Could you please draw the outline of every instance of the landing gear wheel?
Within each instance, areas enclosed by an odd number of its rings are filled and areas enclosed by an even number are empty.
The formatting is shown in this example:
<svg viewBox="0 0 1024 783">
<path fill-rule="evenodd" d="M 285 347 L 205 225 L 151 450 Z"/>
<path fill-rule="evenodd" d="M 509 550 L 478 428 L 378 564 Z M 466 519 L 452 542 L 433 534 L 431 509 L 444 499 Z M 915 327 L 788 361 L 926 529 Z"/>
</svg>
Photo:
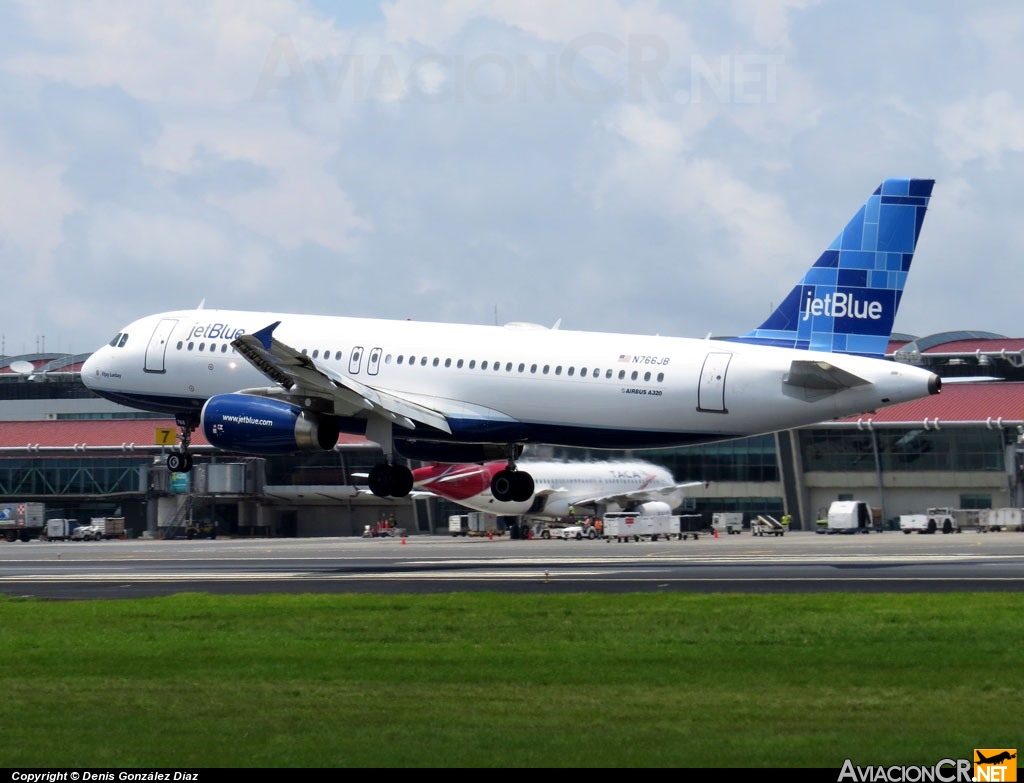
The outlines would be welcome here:
<svg viewBox="0 0 1024 783">
<path fill-rule="evenodd" d="M 413 477 L 411 471 L 406 466 L 382 463 L 374 466 L 369 473 L 368 484 L 372 493 L 379 497 L 406 497 L 413 487 Z"/>
<path fill-rule="evenodd" d="M 401 465 L 391 465 L 390 488 L 392 497 L 404 497 L 408 495 L 412 488 L 413 484 L 413 478 L 411 470 L 405 466 Z"/>
<path fill-rule="evenodd" d="M 524 502 L 528 500 L 533 496 L 535 487 L 534 481 L 529 473 L 521 471 L 514 471 L 512 478 L 512 500 L 519 502 Z"/>
<path fill-rule="evenodd" d="M 522 471 L 504 469 L 495 474 L 491 483 L 491 491 L 498 502 L 526 502 L 533 496 L 535 485 L 531 475 Z"/>
<path fill-rule="evenodd" d="M 391 486 L 391 466 L 386 464 L 378 464 L 373 467 L 370 472 L 368 478 L 368 484 L 370 489 L 373 494 L 379 497 L 389 497 Z"/>
<path fill-rule="evenodd" d="M 189 453 L 173 452 L 167 456 L 167 466 L 169 471 L 179 473 L 187 473 L 191 471 L 194 463 L 193 457 Z"/>
<path fill-rule="evenodd" d="M 514 472 L 506 469 L 496 473 L 492 479 L 491 486 L 491 491 L 496 500 L 500 502 L 506 502 L 512 500 L 513 488 L 513 480 Z"/>
</svg>

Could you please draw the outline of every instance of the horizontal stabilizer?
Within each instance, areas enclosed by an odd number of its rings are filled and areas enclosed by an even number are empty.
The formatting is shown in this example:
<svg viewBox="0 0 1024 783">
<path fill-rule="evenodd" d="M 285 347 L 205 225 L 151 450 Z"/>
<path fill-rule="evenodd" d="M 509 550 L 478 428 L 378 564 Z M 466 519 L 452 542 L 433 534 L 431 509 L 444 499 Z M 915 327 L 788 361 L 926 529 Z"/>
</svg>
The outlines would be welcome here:
<svg viewBox="0 0 1024 783">
<path fill-rule="evenodd" d="M 869 384 L 870 382 L 860 377 L 824 361 L 794 360 L 784 382 L 791 386 L 806 389 L 837 391 L 858 386 Z"/>
</svg>

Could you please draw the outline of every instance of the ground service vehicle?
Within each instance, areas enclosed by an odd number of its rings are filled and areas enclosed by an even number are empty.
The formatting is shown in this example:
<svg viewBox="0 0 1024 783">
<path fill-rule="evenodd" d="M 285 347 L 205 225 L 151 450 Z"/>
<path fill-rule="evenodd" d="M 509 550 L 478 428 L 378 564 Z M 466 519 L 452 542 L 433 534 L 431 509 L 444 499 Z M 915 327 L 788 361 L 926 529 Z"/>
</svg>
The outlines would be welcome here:
<svg viewBox="0 0 1024 783">
<path fill-rule="evenodd" d="M 712 530 L 719 533 L 736 534 L 741 534 L 743 527 L 743 512 L 718 512 L 713 514 L 712 521 Z"/>
<path fill-rule="evenodd" d="M 942 533 L 960 532 L 960 528 L 953 513 L 953 509 L 943 507 L 941 508 L 929 508 L 925 514 L 909 514 L 900 516 L 900 528 L 902 532 L 908 535 L 912 532 L 927 534 L 933 534 L 941 530 Z"/>
<path fill-rule="evenodd" d="M 777 537 L 785 535 L 785 528 L 780 522 L 769 515 L 758 515 L 757 519 L 752 522 L 751 528 L 753 536 L 775 536 Z"/>
<path fill-rule="evenodd" d="M 78 524 L 76 520 L 59 518 L 47 520 L 44 534 L 47 541 L 57 541 L 70 539 Z"/>
<path fill-rule="evenodd" d="M 451 515 L 448 519 L 448 526 L 449 534 L 454 537 L 483 536 L 494 534 L 498 532 L 496 516 L 480 512 L 471 512 L 467 514 Z"/>
<path fill-rule="evenodd" d="M 699 534 L 695 532 L 682 533 L 680 517 L 676 515 L 656 514 L 645 515 L 632 512 L 607 512 L 604 517 L 603 537 L 609 541 L 614 540 L 619 542 L 647 540 L 656 541 L 662 538 L 668 539 L 674 536 L 681 539 L 691 536 L 696 540 Z"/>
<path fill-rule="evenodd" d="M 984 532 L 1006 530 L 1014 530 L 1019 531 L 1024 530 L 1024 509 L 1012 507 L 994 509 L 986 509 L 979 519 L 978 530 Z"/>
<path fill-rule="evenodd" d="M 585 538 L 593 540 L 599 537 L 596 528 L 592 525 L 575 524 L 560 528 L 551 528 L 551 537 L 580 540 Z"/>
<path fill-rule="evenodd" d="M 97 517 L 92 518 L 89 525 L 83 525 L 75 528 L 71 535 L 71 540 L 96 541 L 106 539 L 122 538 L 124 534 L 124 517 Z"/>
<path fill-rule="evenodd" d="M 831 534 L 869 533 L 874 526 L 872 510 L 865 501 L 848 500 L 850 501 L 836 501 L 831 504 L 828 512 L 826 533 Z"/>
<path fill-rule="evenodd" d="M 43 503 L 31 502 L 11 505 L 0 507 L 0 536 L 8 542 L 27 541 L 39 538 L 45 530 L 45 507 Z"/>
</svg>

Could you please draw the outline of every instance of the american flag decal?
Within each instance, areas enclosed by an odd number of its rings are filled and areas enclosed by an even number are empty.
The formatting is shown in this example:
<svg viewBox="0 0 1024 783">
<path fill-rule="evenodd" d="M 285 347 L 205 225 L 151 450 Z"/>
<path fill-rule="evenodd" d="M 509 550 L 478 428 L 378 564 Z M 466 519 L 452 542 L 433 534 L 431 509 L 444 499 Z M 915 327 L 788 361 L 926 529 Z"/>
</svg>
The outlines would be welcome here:
<svg viewBox="0 0 1024 783">
<path fill-rule="evenodd" d="M 633 356 L 624 354 L 619 356 L 618 361 L 619 362 L 630 362 Z"/>
</svg>

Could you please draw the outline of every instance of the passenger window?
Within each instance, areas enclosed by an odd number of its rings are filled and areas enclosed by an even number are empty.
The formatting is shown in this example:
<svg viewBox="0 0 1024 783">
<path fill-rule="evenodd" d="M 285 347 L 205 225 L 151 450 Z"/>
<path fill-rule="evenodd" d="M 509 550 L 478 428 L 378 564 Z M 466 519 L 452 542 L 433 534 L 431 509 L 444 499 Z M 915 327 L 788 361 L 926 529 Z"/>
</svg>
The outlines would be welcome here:
<svg viewBox="0 0 1024 783">
<path fill-rule="evenodd" d="M 651 376 L 650 372 L 645 372 L 644 377 L 645 382 L 649 382 L 651 378 Z"/>
<path fill-rule="evenodd" d="M 538 366 L 536 364 L 532 364 L 530 370 L 531 374 L 535 374 L 537 371 Z"/>
<path fill-rule="evenodd" d="M 638 371 L 633 371 L 631 375 L 631 380 L 637 380 L 638 375 Z"/>
<path fill-rule="evenodd" d="M 657 380 L 659 383 L 664 381 L 664 373 L 659 373 L 657 377 Z"/>
<path fill-rule="evenodd" d="M 573 376 L 575 371 L 573 366 L 569 367 L 567 373 L 569 377 Z"/>
<path fill-rule="evenodd" d="M 435 367 L 439 366 L 440 359 L 436 356 L 433 360 L 432 365 Z"/>
</svg>

